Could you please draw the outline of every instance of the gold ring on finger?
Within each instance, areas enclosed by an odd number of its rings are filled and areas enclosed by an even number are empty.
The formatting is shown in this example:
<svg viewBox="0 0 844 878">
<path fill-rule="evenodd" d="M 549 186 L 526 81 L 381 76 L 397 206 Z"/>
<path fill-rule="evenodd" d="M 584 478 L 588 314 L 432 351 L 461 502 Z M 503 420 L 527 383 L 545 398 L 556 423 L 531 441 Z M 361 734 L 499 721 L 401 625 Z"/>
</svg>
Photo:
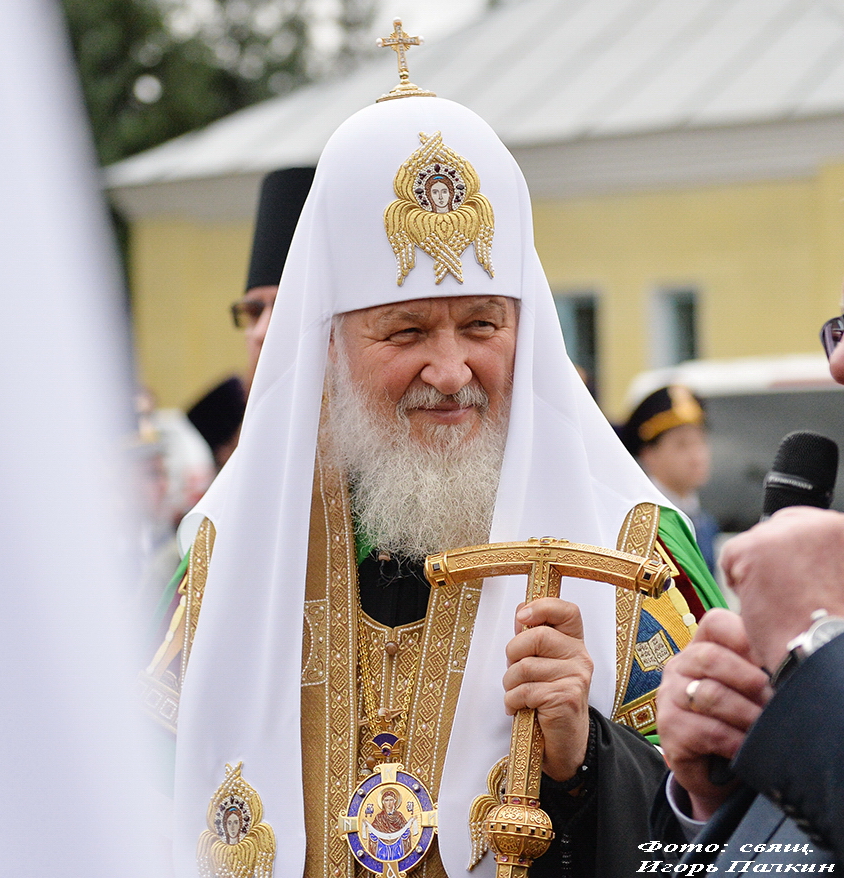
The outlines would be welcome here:
<svg viewBox="0 0 844 878">
<path fill-rule="evenodd" d="M 701 679 L 693 679 L 686 686 L 685 692 L 690 710 L 695 712 L 699 712 L 695 705 L 695 696 L 702 681 Z"/>
</svg>

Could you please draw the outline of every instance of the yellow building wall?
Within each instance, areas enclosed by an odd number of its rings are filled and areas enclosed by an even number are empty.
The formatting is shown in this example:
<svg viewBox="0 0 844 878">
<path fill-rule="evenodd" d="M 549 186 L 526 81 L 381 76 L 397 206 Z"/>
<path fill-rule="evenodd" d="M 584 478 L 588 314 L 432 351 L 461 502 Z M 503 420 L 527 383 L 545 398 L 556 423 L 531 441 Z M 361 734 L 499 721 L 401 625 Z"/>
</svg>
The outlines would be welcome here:
<svg viewBox="0 0 844 878">
<path fill-rule="evenodd" d="M 818 175 L 819 225 L 819 266 L 818 271 L 819 283 L 818 296 L 825 309 L 823 321 L 844 310 L 844 300 L 841 296 L 844 273 L 844 163 L 836 163 L 823 167 Z"/>
<path fill-rule="evenodd" d="M 246 360 L 243 336 L 232 324 L 229 305 L 243 295 L 251 246 L 252 222 L 217 224 L 165 218 L 141 220 L 133 226 L 130 244 L 130 281 L 132 289 L 134 333 L 140 380 L 153 391 L 160 406 L 188 408 L 219 381 L 233 374 L 243 374 Z"/>
<path fill-rule="evenodd" d="M 639 372 L 652 367 L 650 311 L 652 293 L 664 287 L 692 287 L 698 291 L 700 355 L 706 357 L 731 357 L 820 351 L 816 335 L 822 322 L 837 311 L 844 270 L 844 162 L 821 167 L 814 179 L 716 186 L 657 192 L 534 202 L 537 249 L 555 294 L 593 291 L 599 296 L 599 401 L 610 418 L 624 416 L 624 399 L 630 380 Z M 164 218 L 140 220 L 133 225 L 130 258 L 136 347 L 140 377 L 157 396 L 160 405 L 187 408 L 219 380 L 245 368 L 243 337 L 232 326 L 227 307 L 243 293 L 252 236 L 252 222 L 217 224 Z"/>
<path fill-rule="evenodd" d="M 821 169 L 815 179 L 720 186 L 626 195 L 534 201 L 537 248 L 555 295 L 591 291 L 598 295 L 599 401 L 610 418 L 624 416 L 624 399 L 630 380 L 639 372 L 652 367 L 651 298 L 658 289 L 690 287 L 698 291 L 700 357 L 730 357 L 819 351 L 817 335 L 821 323 L 836 311 L 844 265 L 844 164 Z"/>
</svg>

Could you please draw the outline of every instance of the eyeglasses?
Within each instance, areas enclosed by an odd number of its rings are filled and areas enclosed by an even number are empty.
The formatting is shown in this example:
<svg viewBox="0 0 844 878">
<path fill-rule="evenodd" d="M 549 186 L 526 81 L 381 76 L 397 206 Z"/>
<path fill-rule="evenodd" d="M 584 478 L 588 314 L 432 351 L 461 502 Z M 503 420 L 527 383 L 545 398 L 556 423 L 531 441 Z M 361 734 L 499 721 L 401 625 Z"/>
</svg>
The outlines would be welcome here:
<svg viewBox="0 0 844 878">
<path fill-rule="evenodd" d="M 235 327 L 239 329 L 243 329 L 255 326 L 264 311 L 267 307 L 272 308 L 272 303 L 267 303 L 259 299 L 244 299 L 234 303 L 230 307 L 232 316 Z"/>
<path fill-rule="evenodd" d="M 829 358 L 844 335 L 844 315 L 837 316 L 827 321 L 822 327 L 820 333 L 820 339 L 828 359 Z"/>
</svg>

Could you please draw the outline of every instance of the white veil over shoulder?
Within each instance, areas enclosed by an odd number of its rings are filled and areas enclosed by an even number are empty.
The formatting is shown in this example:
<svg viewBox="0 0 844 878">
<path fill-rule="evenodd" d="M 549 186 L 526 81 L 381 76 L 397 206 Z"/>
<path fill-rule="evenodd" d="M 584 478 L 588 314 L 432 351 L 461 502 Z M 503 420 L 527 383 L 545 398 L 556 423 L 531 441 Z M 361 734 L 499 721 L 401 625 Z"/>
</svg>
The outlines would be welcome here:
<svg viewBox="0 0 844 878">
<path fill-rule="evenodd" d="M 305 853 L 300 744 L 300 679 L 302 618 L 314 455 L 331 320 L 334 314 L 403 300 L 462 295 L 501 295 L 521 299 L 510 423 L 491 539 L 511 542 L 545 535 L 614 548 L 623 517 L 636 502 L 666 503 L 616 437 L 568 359 L 548 284 L 534 249 L 530 200 L 524 179 L 512 156 L 485 122 L 460 105 L 439 98 L 414 97 L 373 104 L 341 125 L 325 148 L 292 243 L 247 408 L 238 449 L 195 512 L 215 521 L 217 539 L 180 708 L 176 786 L 176 849 L 178 878 L 196 875 L 196 846 L 211 796 L 223 780 L 225 764 L 244 763 L 244 776 L 262 797 L 265 818 L 278 838 L 276 875 L 300 876 Z M 489 767 L 508 751 L 511 722 L 503 710 L 504 647 L 513 634 L 513 609 L 525 596 L 524 578 L 499 578 L 485 582 L 439 795 L 439 848 L 449 876 L 465 875 L 470 853 L 467 817 L 472 798 L 485 791 Z M 401 287 L 396 283 L 396 260 L 384 230 L 384 210 L 395 198 L 392 180 L 420 143 L 419 135 L 441 132 L 444 144 L 472 164 L 495 214 L 491 278 L 476 260 L 472 244 L 462 253 L 463 284 L 450 275 L 436 286 L 432 259 L 417 248 L 415 265 Z M 611 708 L 615 682 L 615 599 L 612 587 L 566 579 L 562 594 L 582 607 L 588 648 L 596 664 L 590 701 L 605 713 Z M 472 875 L 491 875 L 494 864 L 488 855 Z"/>
</svg>

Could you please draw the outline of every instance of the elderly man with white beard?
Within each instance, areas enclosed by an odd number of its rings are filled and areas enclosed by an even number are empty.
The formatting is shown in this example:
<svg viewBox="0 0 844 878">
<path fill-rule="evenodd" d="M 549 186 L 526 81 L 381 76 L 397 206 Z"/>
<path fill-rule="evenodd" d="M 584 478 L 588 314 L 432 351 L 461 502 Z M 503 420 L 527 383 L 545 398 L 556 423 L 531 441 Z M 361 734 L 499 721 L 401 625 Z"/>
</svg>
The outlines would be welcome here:
<svg viewBox="0 0 844 878">
<path fill-rule="evenodd" d="M 530 202 L 520 170 L 491 129 L 469 110 L 416 89 L 405 78 L 394 93 L 344 122 L 325 148 L 288 257 L 236 452 L 181 533 L 192 559 L 183 583 L 184 605 L 149 673 L 178 705 L 174 839 L 177 876 L 264 876 L 417 875 L 422 878 L 495 872 L 478 827 L 500 791 L 514 711 L 535 708 L 546 743 L 540 804 L 552 816 L 556 837 L 532 875 L 620 875 L 634 871 L 647 830 L 647 805 L 664 772 L 660 753 L 637 732 L 653 730 L 653 697 L 665 659 L 687 643 L 704 608 L 722 604 L 683 518 L 670 508 L 621 445 L 568 360 L 549 288 L 533 248 Z M 430 587 L 421 572 L 425 555 L 467 544 L 526 540 L 547 535 L 598 546 L 622 545 L 670 564 L 676 585 L 657 601 L 577 579 L 564 579 L 561 598 L 543 598 L 523 607 L 525 580 L 498 576 L 450 588 Z M 389 831 L 369 842 L 386 795 L 404 819 L 401 846 Z M 438 214 L 426 195 L 429 177 L 445 174 L 454 185 L 451 210 Z M 225 838 L 223 818 L 234 806 L 244 815 L 239 840 Z"/>
<path fill-rule="evenodd" d="M 420 561 L 443 546 L 471 545 L 487 541 L 506 439 L 518 313 L 517 301 L 502 297 L 457 297 L 396 303 L 336 317 L 328 369 L 331 383 L 329 433 L 340 464 L 349 475 L 353 519 L 370 544 L 385 553 Z"/>
</svg>

